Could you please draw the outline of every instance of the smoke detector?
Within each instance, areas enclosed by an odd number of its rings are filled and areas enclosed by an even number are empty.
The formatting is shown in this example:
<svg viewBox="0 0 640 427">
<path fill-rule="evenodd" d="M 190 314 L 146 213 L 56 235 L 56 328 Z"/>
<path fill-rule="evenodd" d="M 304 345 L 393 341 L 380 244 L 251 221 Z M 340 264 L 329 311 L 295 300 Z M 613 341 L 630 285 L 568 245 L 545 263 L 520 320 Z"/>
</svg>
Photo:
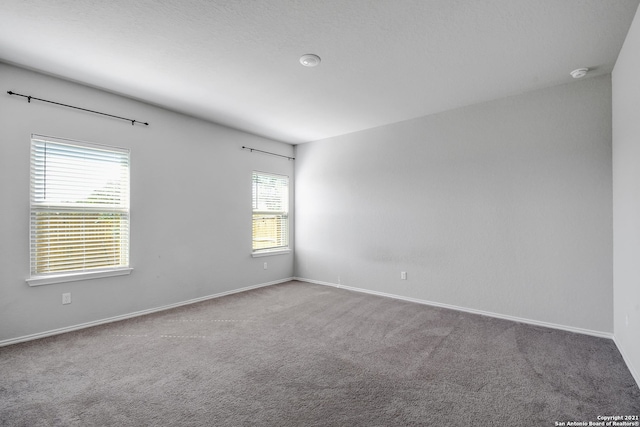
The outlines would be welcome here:
<svg viewBox="0 0 640 427">
<path fill-rule="evenodd" d="M 299 61 L 303 66 L 308 67 L 314 67 L 318 65 L 321 61 L 321 59 L 318 55 L 312 54 L 306 54 L 301 56 Z"/>
<path fill-rule="evenodd" d="M 588 68 L 578 68 L 580 69 L 573 70 L 570 74 L 574 79 L 578 79 L 583 77 L 586 76 L 586 75 L 589 70 Z"/>
</svg>

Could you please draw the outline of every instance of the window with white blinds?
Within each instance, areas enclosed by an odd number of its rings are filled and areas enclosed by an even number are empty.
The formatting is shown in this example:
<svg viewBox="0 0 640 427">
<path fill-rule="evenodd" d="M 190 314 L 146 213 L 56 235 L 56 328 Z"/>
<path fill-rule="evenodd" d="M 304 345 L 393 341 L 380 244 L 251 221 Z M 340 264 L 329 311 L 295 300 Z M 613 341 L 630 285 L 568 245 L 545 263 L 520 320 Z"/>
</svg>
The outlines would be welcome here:
<svg viewBox="0 0 640 427">
<path fill-rule="evenodd" d="M 57 274 L 77 273 L 129 268 L 129 150 L 37 135 L 32 135 L 31 144 L 30 250 L 31 278 Z"/>
<path fill-rule="evenodd" d="M 252 229 L 253 243 L 253 253 L 270 252 L 289 249 L 289 180 L 288 176 L 277 175 L 254 171 L 252 180 L 253 208 L 253 225 Z"/>
</svg>

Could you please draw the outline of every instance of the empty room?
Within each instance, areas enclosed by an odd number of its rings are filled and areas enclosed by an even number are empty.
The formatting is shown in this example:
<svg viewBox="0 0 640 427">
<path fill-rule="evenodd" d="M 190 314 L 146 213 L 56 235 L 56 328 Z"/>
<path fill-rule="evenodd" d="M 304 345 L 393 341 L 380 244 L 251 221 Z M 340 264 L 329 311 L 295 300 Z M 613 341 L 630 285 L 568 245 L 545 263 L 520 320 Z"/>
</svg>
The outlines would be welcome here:
<svg viewBox="0 0 640 427">
<path fill-rule="evenodd" d="M 640 0 L 112 0 L 2 0 L 0 8 L 0 426 L 588 426 L 640 426 L 640 72 Z"/>
</svg>

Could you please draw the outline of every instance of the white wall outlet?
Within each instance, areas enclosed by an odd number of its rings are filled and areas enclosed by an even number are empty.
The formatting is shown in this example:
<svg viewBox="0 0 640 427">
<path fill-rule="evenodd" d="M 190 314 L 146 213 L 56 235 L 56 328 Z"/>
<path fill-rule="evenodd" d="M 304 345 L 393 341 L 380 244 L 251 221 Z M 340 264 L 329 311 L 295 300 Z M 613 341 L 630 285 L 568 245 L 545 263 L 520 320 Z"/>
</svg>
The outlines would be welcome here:
<svg viewBox="0 0 640 427">
<path fill-rule="evenodd" d="M 263 263 L 263 267 L 265 270 L 268 269 L 268 264 L 269 263 L 265 262 Z"/>
<path fill-rule="evenodd" d="M 629 318 L 627 313 L 625 316 L 625 323 L 628 328 L 629 325 Z"/>
<path fill-rule="evenodd" d="M 63 293 L 62 296 L 62 304 L 70 304 L 71 302 L 71 293 Z"/>
<path fill-rule="evenodd" d="M 400 276 L 401 280 L 407 280 L 407 272 L 403 271 L 402 271 Z"/>
</svg>

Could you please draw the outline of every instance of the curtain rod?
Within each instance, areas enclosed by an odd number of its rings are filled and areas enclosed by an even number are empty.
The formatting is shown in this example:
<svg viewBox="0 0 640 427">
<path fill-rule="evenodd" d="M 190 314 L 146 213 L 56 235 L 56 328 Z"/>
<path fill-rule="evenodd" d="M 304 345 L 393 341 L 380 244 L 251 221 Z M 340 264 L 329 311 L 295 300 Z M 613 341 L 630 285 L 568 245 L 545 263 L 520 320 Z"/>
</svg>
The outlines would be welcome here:
<svg viewBox="0 0 640 427">
<path fill-rule="evenodd" d="M 6 91 L 10 95 L 14 95 L 23 97 L 27 98 L 29 103 L 30 103 L 32 99 L 53 104 L 85 111 L 115 118 L 128 121 L 133 125 L 136 123 L 140 123 L 148 126 L 149 123 L 135 120 L 113 115 L 92 110 L 65 104 L 47 100 L 27 95 L 20 94 L 10 91 Z"/>
<path fill-rule="evenodd" d="M 286 158 L 289 160 L 295 160 L 295 157 L 291 157 L 279 154 L 261 150 L 244 146 L 242 146 L 242 149 L 249 150 L 252 152 L 254 151 L 262 153 L 280 157 Z"/>
</svg>

